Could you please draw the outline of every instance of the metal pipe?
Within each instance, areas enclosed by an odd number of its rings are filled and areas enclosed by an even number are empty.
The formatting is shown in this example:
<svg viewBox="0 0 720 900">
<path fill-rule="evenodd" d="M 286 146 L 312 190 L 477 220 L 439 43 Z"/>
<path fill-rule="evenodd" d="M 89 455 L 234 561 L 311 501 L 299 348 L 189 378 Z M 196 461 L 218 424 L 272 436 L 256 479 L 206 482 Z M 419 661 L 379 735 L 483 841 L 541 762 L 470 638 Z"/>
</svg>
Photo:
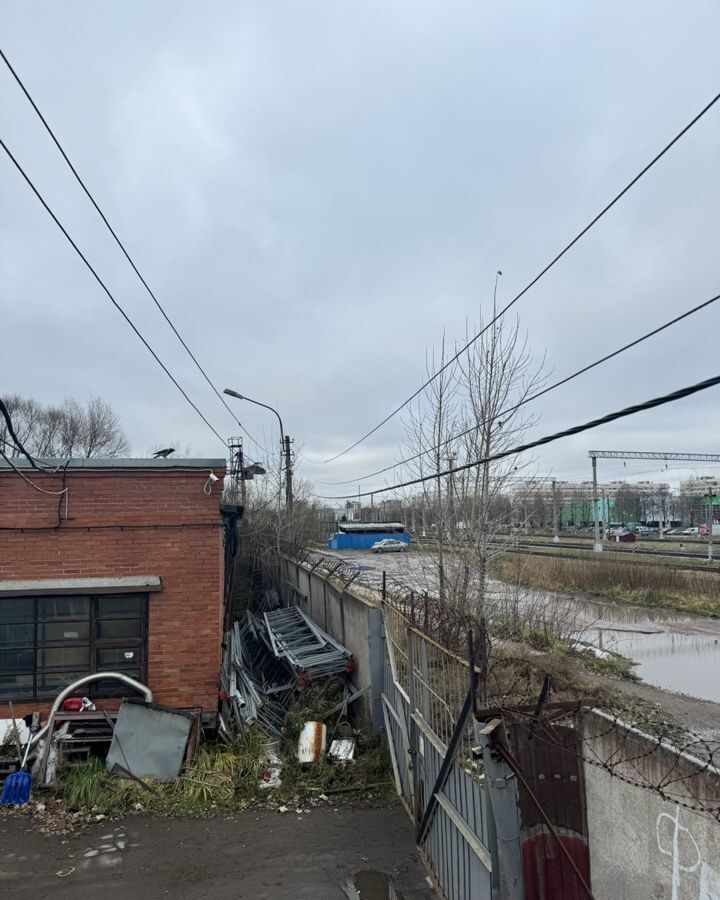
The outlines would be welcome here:
<svg viewBox="0 0 720 900">
<path fill-rule="evenodd" d="M 78 688 L 98 680 L 113 679 L 121 681 L 139 692 L 144 694 L 147 702 L 152 702 L 153 696 L 151 689 L 127 675 L 116 672 L 99 672 L 85 676 L 66 687 L 56 698 L 52 706 L 46 723 L 35 735 L 30 738 L 30 743 L 35 743 L 48 731 L 53 716 L 59 709 L 63 701 Z"/>
</svg>

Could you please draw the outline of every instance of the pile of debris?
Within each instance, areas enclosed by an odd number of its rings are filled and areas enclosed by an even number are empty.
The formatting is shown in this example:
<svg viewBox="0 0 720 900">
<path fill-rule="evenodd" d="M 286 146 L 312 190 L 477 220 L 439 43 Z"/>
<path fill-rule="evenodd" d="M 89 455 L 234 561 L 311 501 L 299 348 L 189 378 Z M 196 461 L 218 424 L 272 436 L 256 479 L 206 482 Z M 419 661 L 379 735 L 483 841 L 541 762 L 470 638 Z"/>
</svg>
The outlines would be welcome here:
<svg viewBox="0 0 720 900">
<path fill-rule="evenodd" d="M 245 734 L 251 726 L 256 726 L 271 737 L 278 736 L 282 730 L 287 710 L 298 687 L 309 681 L 337 676 L 346 680 L 346 694 L 353 697 L 357 694 L 347 682 L 347 677 L 353 670 L 352 654 L 311 621 L 297 606 L 262 613 L 262 619 L 249 611 L 225 634 L 221 684 L 221 700 L 219 722 L 219 734 L 226 739 Z"/>
<path fill-rule="evenodd" d="M 0 806 L 27 805 L 33 786 L 51 786 L 56 783 L 58 772 L 82 765 L 95 758 L 104 759 L 107 772 L 144 784 L 143 779 L 174 779 L 193 759 L 199 744 L 201 729 L 201 709 L 177 710 L 152 703 L 152 692 L 147 686 L 121 673 L 103 672 L 82 677 L 66 687 L 55 699 L 46 722 L 40 728 L 40 716 L 37 711 L 22 719 L 16 719 L 10 703 L 11 719 L 0 719 L 0 779 L 2 783 Z M 116 711 L 98 710 L 88 697 L 74 695 L 88 684 L 99 680 L 118 680 L 144 695 L 144 700 L 124 699 Z"/>
</svg>

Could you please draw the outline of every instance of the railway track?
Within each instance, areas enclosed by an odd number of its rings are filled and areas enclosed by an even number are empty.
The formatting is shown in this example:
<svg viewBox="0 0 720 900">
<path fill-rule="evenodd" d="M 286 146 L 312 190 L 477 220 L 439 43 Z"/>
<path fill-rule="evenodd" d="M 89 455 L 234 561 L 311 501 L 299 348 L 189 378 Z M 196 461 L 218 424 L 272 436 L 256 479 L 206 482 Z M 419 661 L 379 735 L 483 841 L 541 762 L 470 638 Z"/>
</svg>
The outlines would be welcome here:
<svg viewBox="0 0 720 900">
<path fill-rule="evenodd" d="M 604 557 L 594 553 L 592 539 L 579 542 L 560 542 L 516 539 L 511 541 L 505 540 L 492 540 L 491 545 L 501 547 L 507 552 L 541 557 L 546 558 L 550 557 L 568 559 L 592 558 L 596 559 Z M 719 571 L 711 566 L 704 570 L 696 564 L 707 561 L 706 554 L 700 551 L 651 549 L 634 546 L 622 546 L 615 542 L 603 543 L 604 553 L 630 556 L 639 565 L 667 565 L 667 559 L 686 559 L 696 561 L 695 565 L 684 565 L 679 562 L 671 564 L 673 568 L 685 571 Z M 435 542 L 426 538 L 421 538 L 414 541 L 422 546 L 433 546 Z"/>
<path fill-rule="evenodd" d="M 681 550 L 668 550 L 650 549 L 632 546 L 624 546 L 613 541 L 603 543 L 604 550 L 615 553 L 624 553 L 634 555 L 646 555 L 658 557 L 675 557 L 701 560 L 706 558 L 706 553 Z M 583 543 L 570 543 L 563 541 L 556 543 L 552 541 L 512 541 L 513 544 L 519 547 L 543 547 L 555 549 L 575 549 L 590 553 L 594 552 L 591 546 L 587 545 L 591 542 Z M 492 542 L 498 544 L 503 542 Z"/>
</svg>

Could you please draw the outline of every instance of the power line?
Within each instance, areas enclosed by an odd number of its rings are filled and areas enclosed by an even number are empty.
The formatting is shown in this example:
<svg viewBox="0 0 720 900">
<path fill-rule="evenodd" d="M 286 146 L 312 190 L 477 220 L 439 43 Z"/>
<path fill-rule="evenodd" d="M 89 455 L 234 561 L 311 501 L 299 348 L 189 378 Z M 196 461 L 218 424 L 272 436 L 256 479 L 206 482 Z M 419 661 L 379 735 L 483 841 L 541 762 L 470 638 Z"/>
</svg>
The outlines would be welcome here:
<svg viewBox="0 0 720 900">
<path fill-rule="evenodd" d="M 1 397 L 0 399 L 0 412 L 5 420 L 9 435 L 14 443 L 14 449 L 18 450 L 26 457 L 32 468 L 38 470 L 39 468 L 34 459 L 25 448 L 15 432 L 9 411 Z M 2 443 L 13 448 L 13 445 L 3 439 Z"/>
<path fill-rule="evenodd" d="M 17 160 L 1 138 L 0 145 L 22 176 L 37 198 L 94 277 L 112 303 L 129 325 L 143 344 L 183 396 L 209 428 L 225 446 L 226 441 L 211 424 L 195 403 L 191 399 L 159 357 L 131 319 L 117 301 L 86 257 L 54 213 Z"/>
<path fill-rule="evenodd" d="M 346 495 L 326 496 L 319 495 L 319 499 L 330 500 L 353 499 L 357 497 L 366 497 L 411 486 L 466 470 L 524 452 L 530 449 L 556 441 L 591 429 L 689 396 L 720 384 L 720 376 L 716 376 L 704 381 L 614 412 L 590 421 L 483 458 L 442 471 L 371 491 Z"/>
<path fill-rule="evenodd" d="M 497 419 L 512 413 L 524 405 L 548 393 L 656 335 L 703 309 L 720 299 L 720 293 L 701 303 L 612 352 L 587 365 L 547 387 L 525 398 L 516 404 L 495 414 L 490 417 L 430 448 L 371 473 L 345 481 L 327 482 L 319 481 L 315 483 L 330 485 L 342 485 L 356 483 L 389 471 L 423 456 L 437 451 L 449 444 L 493 422 Z"/>
<path fill-rule="evenodd" d="M 118 246 L 151 298 L 174 333 L 209 385 L 231 415 L 236 423 L 262 452 L 267 453 L 266 449 L 262 447 L 242 424 L 209 377 L 206 372 L 181 335 L 141 273 L 127 250 L 77 171 L 42 113 L 2 49 L 0 47 L 0 56 L 26 97 L 77 181 L 99 215 Z"/>
<path fill-rule="evenodd" d="M 27 477 L 12 461 L 1 449 L 0 451 L 0 456 L 12 470 L 22 478 L 26 483 L 37 491 L 44 494 L 52 496 L 59 496 L 67 494 L 69 488 L 65 487 L 58 491 L 47 490 L 40 487 Z"/>
<path fill-rule="evenodd" d="M 409 397 L 371 429 L 344 450 L 320 462 L 326 464 L 335 461 L 349 452 L 376 432 L 396 415 L 454 363 L 465 352 L 545 275 L 618 202 L 720 99 L 720 92 L 681 130 L 672 139 L 556 256 L 504 307 L 446 363 L 442 366 Z"/>
</svg>

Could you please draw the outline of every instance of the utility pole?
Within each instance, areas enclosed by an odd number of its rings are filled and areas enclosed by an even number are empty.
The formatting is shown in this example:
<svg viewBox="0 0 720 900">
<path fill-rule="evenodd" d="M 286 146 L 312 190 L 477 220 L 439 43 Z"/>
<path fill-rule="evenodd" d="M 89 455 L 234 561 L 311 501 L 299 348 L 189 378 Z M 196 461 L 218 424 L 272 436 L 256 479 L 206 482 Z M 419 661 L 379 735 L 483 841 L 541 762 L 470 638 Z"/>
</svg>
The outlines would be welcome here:
<svg viewBox="0 0 720 900">
<path fill-rule="evenodd" d="M 556 480 L 552 479 L 552 509 L 553 531 L 553 543 L 560 543 L 559 531 L 558 512 L 557 491 Z"/>
<path fill-rule="evenodd" d="M 291 440 L 288 435 L 284 435 L 283 440 L 283 447 L 285 466 L 286 509 L 289 516 L 292 516 L 293 506 L 293 481 L 291 449 Z"/>
<path fill-rule="evenodd" d="M 591 458 L 592 462 L 593 499 L 594 534 L 594 552 L 602 552 L 603 546 L 600 540 L 598 506 L 597 468 L 597 457 L 593 455 Z"/>
<path fill-rule="evenodd" d="M 603 540 L 606 541 L 609 539 L 609 530 L 608 526 L 609 522 L 609 502 L 605 491 L 603 488 L 602 495 L 602 507 L 601 505 L 602 513 L 603 535 Z"/>
<path fill-rule="evenodd" d="M 246 475 L 244 461 L 243 446 L 241 441 L 238 451 L 239 475 L 241 494 L 241 502 L 244 508 L 246 505 Z"/>
<path fill-rule="evenodd" d="M 709 505 L 708 526 L 709 530 L 708 535 L 708 550 L 707 557 L 709 562 L 713 560 L 713 521 L 714 517 L 713 506 L 713 499 L 715 495 L 711 492 L 708 497 L 709 501 Z"/>
</svg>

